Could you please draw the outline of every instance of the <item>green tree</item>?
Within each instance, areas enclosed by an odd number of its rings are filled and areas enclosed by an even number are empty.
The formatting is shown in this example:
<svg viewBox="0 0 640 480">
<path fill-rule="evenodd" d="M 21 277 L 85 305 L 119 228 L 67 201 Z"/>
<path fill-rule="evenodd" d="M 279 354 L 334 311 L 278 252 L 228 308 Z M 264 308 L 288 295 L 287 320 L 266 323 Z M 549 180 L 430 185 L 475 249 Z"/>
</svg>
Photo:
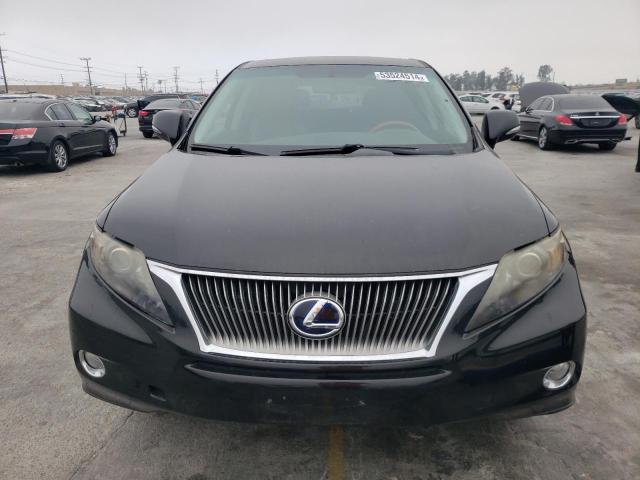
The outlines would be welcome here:
<svg viewBox="0 0 640 480">
<path fill-rule="evenodd" d="M 539 67 L 537 76 L 540 81 L 546 82 L 551 81 L 553 70 L 553 69 L 550 65 L 546 64 L 544 64 Z"/>
<path fill-rule="evenodd" d="M 496 84 L 497 90 L 506 90 L 511 83 L 513 83 L 514 77 L 513 71 L 508 67 L 504 66 L 499 72 L 496 80 Z"/>
<path fill-rule="evenodd" d="M 486 83 L 486 73 L 483 69 L 477 73 L 476 78 L 476 86 L 475 88 L 482 90 L 486 89 L 487 88 Z"/>
</svg>

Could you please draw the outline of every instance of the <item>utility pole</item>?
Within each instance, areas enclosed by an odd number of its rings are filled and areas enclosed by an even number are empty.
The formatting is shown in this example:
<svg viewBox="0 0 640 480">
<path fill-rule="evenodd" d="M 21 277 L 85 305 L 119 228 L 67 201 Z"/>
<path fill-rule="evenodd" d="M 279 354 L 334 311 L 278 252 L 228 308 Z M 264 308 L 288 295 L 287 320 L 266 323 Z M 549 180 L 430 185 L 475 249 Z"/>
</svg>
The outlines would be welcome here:
<svg viewBox="0 0 640 480">
<path fill-rule="evenodd" d="M 144 95 L 144 77 L 142 71 L 143 66 L 139 66 L 137 67 L 139 70 L 139 74 L 138 78 L 140 82 L 140 85 L 141 91 Z"/>
<path fill-rule="evenodd" d="M 145 88 L 148 92 L 149 89 L 148 84 L 148 72 L 146 71 L 144 72 L 145 82 Z"/>
<path fill-rule="evenodd" d="M 215 74 L 216 85 L 217 84 L 219 84 L 219 74 L 218 69 L 216 69 Z"/>
<path fill-rule="evenodd" d="M 201 77 L 200 79 L 201 93 L 204 94 L 203 84 L 203 80 Z"/>
<path fill-rule="evenodd" d="M 179 91 L 178 78 L 179 80 L 178 71 L 179 67 L 178 66 L 174 66 L 174 73 L 175 89 L 176 93 L 180 92 Z"/>
<path fill-rule="evenodd" d="M 125 92 L 125 94 L 128 93 L 127 77 L 127 73 L 125 71 L 124 76 Z"/>
<path fill-rule="evenodd" d="M 3 55 L 2 54 L 2 49 L 0 45 L 0 63 L 2 71 L 2 76 L 4 80 L 5 92 L 5 93 L 9 94 L 8 89 L 7 79 L 5 71 Z M 4 36 L 6 34 L 2 33 L 0 36 Z"/>
<path fill-rule="evenodd" d="M 89 57 L 82 57 L 79 59 L 85 62 L 86 62 L 86 66 L 88 77 L 89 85 L 92 97 L 94 95 L 94 91 L 91 77 L 90 73 L 90 69 L 89 62 L 92 59 Z"/>
<path fill-rule="evenodd" d="M 63 74 L 60 74 L 61 84 L 64 88 L 64 78 Z"/>
</svg>

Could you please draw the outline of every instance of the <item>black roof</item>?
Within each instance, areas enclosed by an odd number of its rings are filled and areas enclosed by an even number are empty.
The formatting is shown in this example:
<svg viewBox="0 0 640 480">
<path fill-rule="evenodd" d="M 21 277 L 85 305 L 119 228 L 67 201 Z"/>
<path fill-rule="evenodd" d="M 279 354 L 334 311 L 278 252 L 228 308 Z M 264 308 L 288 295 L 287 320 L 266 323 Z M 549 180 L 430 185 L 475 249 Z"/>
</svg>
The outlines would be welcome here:
<svg viewBox="0 0 640 480">
<path fill-rule="evenodd" d="M 43 104 L 60 102 L 62 100 L 48 98 L 26 97 L 0 97 L 0 101 L 7 102 L 31 103 L 36 104 Z"/>
<path fill-rule="evenodd" d="M 556 99 L 570 98 L 581 97 L 588 97 L 592 98 L 595 97 L 599 97 L 599 96 L 591 94 L 584 94 L 586 93 L 579 94 L 577 93 L 573 94 L 569 93 L 571 94 L 561 94 L 545 95 L 545 97 L 550 97 Z"/>
<path fill-rule="evenodd" d="M 429 65 L 419 60 L 381 57 L 353 56 L 312 56 L 310 57 L 297 57 L 251 61 L 242 64 L 239 68 L 247 68 L 285 66 L 318 65 L 379 65 L 409 67 L 424 67 Z"/>
</svg>

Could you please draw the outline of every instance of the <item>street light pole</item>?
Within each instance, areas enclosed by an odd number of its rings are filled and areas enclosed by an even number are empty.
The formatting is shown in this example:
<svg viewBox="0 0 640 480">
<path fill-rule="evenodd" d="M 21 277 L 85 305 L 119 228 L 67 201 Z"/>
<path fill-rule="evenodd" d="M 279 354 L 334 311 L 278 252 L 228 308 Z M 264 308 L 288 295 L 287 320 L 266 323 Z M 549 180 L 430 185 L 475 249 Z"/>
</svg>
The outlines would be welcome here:
<svg viewBox="0 0 640 480">
<path fill-rule="evenodd" d="M 92 59 L 89 57 L 82 57 L 79 59 L 85 62 L 86 62 L 86 66 L 88 77 L 89 85 L 92 97 L 94 94 L 94 90 L 90 73 L 90 69 L 89 62 Z"/>
<path fill-rule="evenodd" d="M 176 93 L 180 92 L 179 91 L 178 78 L 179 80 L 178 71 L 179 67 L 178 66 L 174 66 L 174 77 Z"/>
<path fill-rule="evenodd" d="M 2 49 L 0 45 L 0 63 L 2 71 L 3 81 L 4 79 L 5 93 L 9 94 L 8 93 L 8 86 L 7 79 L 5 71 L 3 55 L 2 54 Z M 0 36 L 6 35 L 3 32 Z"/>
<path fill-rule="evenodd" d="M 139 78 L 138 76 L 140 83 L 141 91 L 144 95 L 144 77 L 142 71 L 143 66 L 139 66 L 137 67 L 139 70 Z"/>
</svg>

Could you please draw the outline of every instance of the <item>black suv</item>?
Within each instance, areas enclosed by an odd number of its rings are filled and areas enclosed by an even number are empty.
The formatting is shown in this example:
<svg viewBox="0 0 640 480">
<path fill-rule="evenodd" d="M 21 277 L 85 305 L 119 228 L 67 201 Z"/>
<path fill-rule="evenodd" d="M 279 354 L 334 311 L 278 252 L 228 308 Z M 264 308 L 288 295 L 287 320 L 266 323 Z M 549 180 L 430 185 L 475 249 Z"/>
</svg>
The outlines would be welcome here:
<svg viewBox="0 0 640 480">
<path fill-rule="evenodd" d="M 587 315 L 571 250 L 554 215 L 496 156 L 492 146 L 518 132 L 517 115 L 503 110 L 487 112 L 481 135 L 453 92 L 434 69 L 422 61 L 387 58 L 321 57 L 247 62 L 233 70 L 198 111 L 170 110 L 156 112 L 152 126 L 174 146 L 101 212 L 86 246 L 69 304 L 72 353 L 86 392 L 110 402 L 143 411 L 170 410 L 206 417 L 231 420 L 341 424 L 360 423 L 425 425 L 497 413 L 518 416 L 554 413 L 572 405 L 583 362 Z"/>
<path fill-rule="evenodd" d="M 187 94 L 155 94 L 146 96 L 133 102 L 128 103 L 124 108 L 125 113 L 128 117 L 132 118 L 136 118 L 138 115 L 140 110 L 144 109 L 147 105 L 153 101 L 160 99 L 167 98 L 187 98 Z"/>
</svg>

